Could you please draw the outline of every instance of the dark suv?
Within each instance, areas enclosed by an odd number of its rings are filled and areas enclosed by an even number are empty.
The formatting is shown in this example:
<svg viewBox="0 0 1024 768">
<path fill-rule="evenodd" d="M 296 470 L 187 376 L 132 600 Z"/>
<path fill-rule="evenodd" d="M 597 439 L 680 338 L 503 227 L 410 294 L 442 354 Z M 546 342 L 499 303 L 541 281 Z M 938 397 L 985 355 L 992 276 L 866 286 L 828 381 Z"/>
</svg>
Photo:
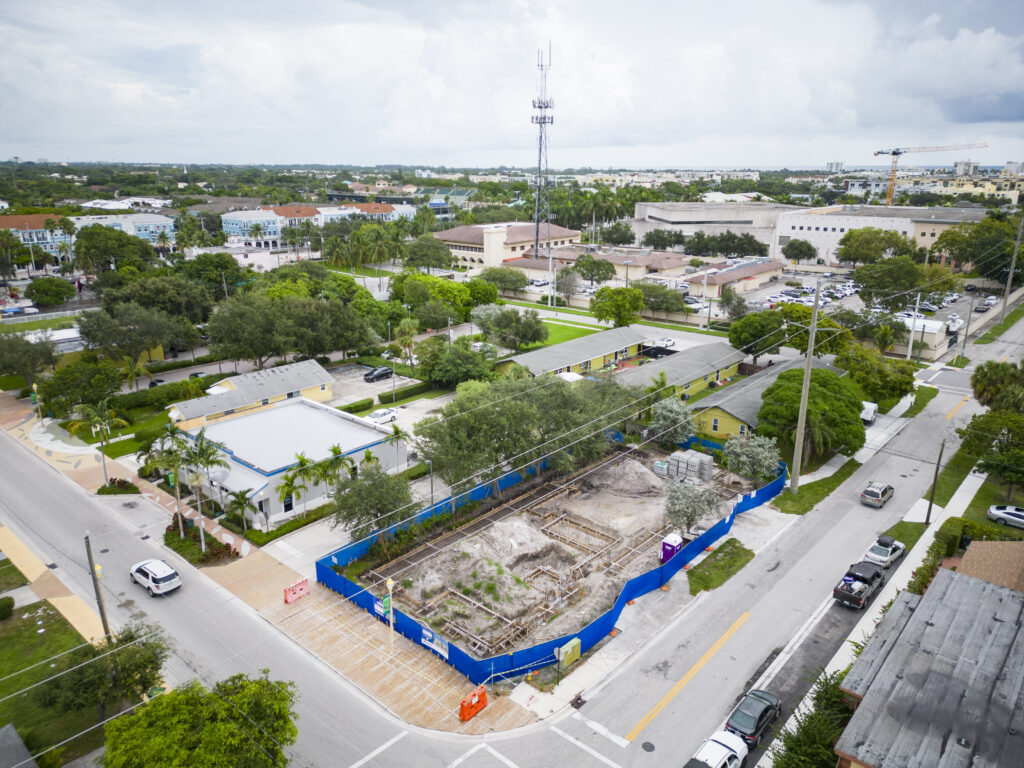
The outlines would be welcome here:
<svg viewBox="0 0 1024 768">
<path fill-rule="evenodd" d="M 378 367 L 371 370 L 364 375 L 364 381 L 368 382 L 372 382 L 389 378 L 393 375 L 393 370 L 388 367 Z"/>
</svg>

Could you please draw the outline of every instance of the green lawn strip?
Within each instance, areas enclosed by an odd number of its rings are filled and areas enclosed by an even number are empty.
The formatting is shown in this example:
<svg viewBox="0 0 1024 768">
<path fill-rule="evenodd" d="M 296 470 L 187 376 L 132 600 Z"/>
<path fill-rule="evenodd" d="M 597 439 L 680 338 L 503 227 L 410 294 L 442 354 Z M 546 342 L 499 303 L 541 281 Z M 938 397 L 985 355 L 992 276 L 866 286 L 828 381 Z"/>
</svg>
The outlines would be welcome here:
<svg viewBox="0 0 1024 768">
<path fill-rule="evenodd" d="M 840 467 L 838 471 L 829 477 L 800 486 L 798 494 L 792 494 L 785 490 L 772 501 L 783 512 L 789 514 L 804 514 L 834 491 L 860 467 L 860 463 L 853 459 L 849 459 Z"/>
<path fill-rule="evenodd" d="M 12 562 L 8 559 L 0 560 L 0 593 L 28 584 L 28 580 Z"/>
<path fill-rule="evenodd" d="M 747 377 L 746 375 L 736 374 L 731 377 L 728 384 L 722 384 L 720 383 L 718 387 L 714 388 L 707 387 L 699 392 L 693 395 L 687 400 L 687 404 L 692 406 L 692 404 L 704 398 Z"/>
<path fill-rule="evenodd" d="M 1005 504 L 1024 506 L 1024 490 L 1016 489 L 1008 499 L 1006 485 L 991 477 L 990 476 L 980 488 L 962 516 L 965 519 L 976 522 L 988 524 L 994 524 L 985 516 L 990 505 Z M 1006 526 L 999 526 L 1005 533 L 1007 539 L 1024 539 L 1024 530 Z"/>
<path fill-rule="evenodd" d="M 342 268 L 325 265 L 328 269 L 354 277 L 366 277 L 370 278 L 385 277 L 389 277 L 397 274 L 387 270 L 381 270 L 370 267 L 348 268 Z"/>
<path fill-rule="evenodd" d="M 888 535 L 901 542 L 906 546 L 906 550 L 910 551 L 927 528 L 923 522 L 919 523 L 901 521 L 885 531 L 885 535 Z"/>
<path fill-rule="evenodd" d="M 75 322 L 75 318 L 71 316 L 65 316 L 63 317 L 42 319 L 16 323 L 4 323 L 0 324 L 0 333 L 19 333 L 36 330 L 50 329 L 49 330 L 70 328 L 74 326 Z"/>
<path fill-rule="evenodd" d="M 755 553 L 743 547 L 737 539 L 727 539 L 702 561 L 687 572 L 691 594 L 695 595 L 704 590 L 710 590 L 718 587 L 725 583 L 730 577 L 739 571 L 754 557 Z"/>
<path fill-rule="evenodd" d="M 129 412 L 132 420 L 128 426 L 111 432 L 111 437 L 116 437 L 135 434 L 141 430 L 150 430 L 157 429 L 169 423 L 169 415 L 166 409 L 149 406 L 133 409 Z M 93 435 L 88 428 L 84 428 L 75 436 L 89 444 L 96 444 L 100 442 L 99 434 Z M 72 420 L 60 422 L 62 428 L 67 429 Z M 114 455 L 108 450 L 106 455 L 110 456 Z M 124 452 L 116 455 L 125 455 Z"/>
<path fill-rule="evenodd" d="M 554 307 L 549 307 L 546 303 L 532 302 L 504 299 L 505 305 L 511 305 L 520 306 L 533 309 L 546 309 L 559 312 L 589 317 L 593 317 L 592 313 L 586 310 L 575 309 L 571 308 L 558 306 Z"/>
<path fill-rule="evenodd" d="M 109 458 L 116 458 L 137 453 L 142 447 L 142 443 L 133 437 L 110 443 L 103 452 Z"/>
<path fill-rule="evenodd" d="M 641 319 L 638 324 L 666 329 L 724 337 L 728 337 L 728 332 L 702 329 L 686 325 Z M 593 317 L 592 312 L 564 307 L 549 307 L 545 304 L 505 299 L 505 304 L 537 309 L 548 309 L 558 312 Z"/>
<path fill-rule="evenodd" d="M 25 387 L 27 383 L 24 377 L 15 375 L 4 375 L 0 377 L 0 390 L 9 391 L 19 391 Z"/>
<path fill-rule="evenodd" d="M 939 390 L 934 387 L 923 385 L 917 388 L 914 402 L 907 410 L 904 415 L 907 419 L 914 417 L 923 411 L 928 404 L 939 394 Z"/>
<path fill-rule="evenodd" d="M 964 368 L 971 361 L 966 356 L 957 355 L 953 360 L 948 363 L 951 367 Z"/>
<path fill-rule="evenodd" d="M 1020 320 L 1024 315 L 1024 305 L 1021 305 L 1007 314 L 1003 321 L 993 326 L 984 334 L 973 343 L 977 344 L 987 344 L 995 341 L 1007 330 Z"/>
<path fill-rule="evenodd" d="M 943 507 L 947 505 L 957 489 L 970 472 L 978 459 L 968 454 L 961 448 L 951 457 L 940 472 L 937 483 L 934 502 Z M 930 488 L 925 493 L 924 498 L 929 498 Z"/>
<path fill-rule="evenodd" d="M 13 616 L 0 624 L 0 678 L 0 699 L 13 694 L 52 675 L 54 671 L 47 662 L 56 655 L 83 644 L 84 640 L 64 618 L 47 602 L 42 601 L 15 609 Z M 54 745 L 98 723 L 98 710 L 91 707 L 81 711 L 67 713 L 39 705 L 35 690 L 29 690 L 0 702 L 0 723 L 12 723 L 23 737 L 36 750 Z M 103 728 L 94 728 L 66 745 L 64 760 L 77 758 L 102 746 L 104 739 Z"/>
</svg>

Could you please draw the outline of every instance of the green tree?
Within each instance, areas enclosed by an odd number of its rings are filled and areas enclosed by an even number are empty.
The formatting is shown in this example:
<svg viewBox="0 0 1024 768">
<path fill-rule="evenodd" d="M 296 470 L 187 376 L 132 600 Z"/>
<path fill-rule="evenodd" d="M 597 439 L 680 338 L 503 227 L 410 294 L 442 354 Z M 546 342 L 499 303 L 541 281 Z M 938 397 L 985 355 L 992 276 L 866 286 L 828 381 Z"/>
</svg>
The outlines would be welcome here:
<svg viewBox="0 0 1024 768">
<path fill-rule="evenodd" d="M 631 245 L 635 242 L 635 234 L 631 226 L 625 222 L 617 222 L 609 226 L 602 228 L 600 232 L 600 237 L 603 242 L 616 246 Z"/>
<path fill-rule="evenodd" d="M 604 259 L 596 259 L 590 254 L 583 253 L 579 256 L 574 264 L 573 269 L 584 279 L 590 281 L 592 287 L 595 282 L 605 282 L 614 278 L 616 274 L 615 265 Z"/>
<path fill-rule="evenodd" d="M 102 297 L 102 306 L 110 315 L 116 315 L 119 305 L 134 304 L 148 309 L 160 311 L 170 316 L 185 318 L 193 323 L 202 323 L 208 319 L 214 303 L 213 297 L 208 288 L 180 275 L 159 275 L 140 279 L 120 287 L 104 290 Z"/>
<path fill-rule="evenodd" d="M 729 286 L 725 285 L 722 289 L 720 302 L 720 306 L 726 313 L 730 320 L 735 321 L 747 314 L 750 310 L 746 301 L 742 296 Z"/>
<path fill-rule="evenodd" d="M 796 303 L 784 305 L 773 311 L 781 315 L 786 323 L 785 328 L 786 340 L 783 344 L 806 353 L 809 342 L 809 332 L 813 311 L 811 307 Z M 850 331 L 837 323 L 830 317 L 819 312 L 813 354 L 818 357 L 827 354 L 838 354 L 845 350 L 852 341 L 853 337 Z"/>
<path fill-rule="evenodd" d="M 871 265 L 890 257 L 912 257 L 918 249 L 912 238 L 890 230 L 883 230 L 871 227 L 848 230 L 840 239 L 837 254 L 839 261 L 852 263 L 855 267 L 858 264 Z"/>
<path fill-rule="evenodd" d="M 104 478 L 104 485 L 109 485 L 105 457 L 109 438 L 112 431 L 128 426 L 128 422 L 117 416 L 116 412 L 111 408 L 108 399 L 104 399 L 96 405 L 82 403 L 77 406 L 79 418 L 71 421 L 68 425 L 68 430 L 71 434 L 76 435 L 88 428 L 92 435 L 99 433 L 102 447 L 100 452 Z"/>
<path fill-rule="evenodd" d="M 844 379 L 828 369 L 816 369 L 811 372 L 805 430 L 804 457 L 829 456 L 836 452 L 851 456 L 865 444 L 865 428 L 860 418 L 861 402 Z M 782 372 L 773 384 L 764 391 L 758 417 L 758 433 L 792 445 L 795 438 L 803 374 L 803 370 L 793 369 Z"/>
<path fill-rule="evenodd" d="M 410 368 L 414 368 L 413 353 L 413 348 L 415 344 L 415 337 L 418 332 L 418 325 L 417 321 L 411 318 L 406 318 L 401 321 L 395 331 L 395 341 L 405 354 Z"/>
<path fill-rule="evenodd" d="M 283 354 L 287 347 L 288 340 L 283 334 L 274 302 L 265 296 L 257 294 L 243 297 L 233 297 L 221 303 L 211 317 L 207 327 L 211 348 L 216 354 L 236 360 L 248 360 L 261 369 L 270 357 Z"/>
<path fill-rule="evenodd" d="M 567 305 L 572 298 L 580 291 L 582 280 L 578 273 L 573 268 L 567 267 L 560 270 L 556 273 L 556 289 Z"/>
<path fill-rule="evenodd" d="M 601 287 L 590 300 L 590 310 L 598 320 L 612 320 L 615 327 L 627 326 L 639 320 L 639 314 L 643 306 L 644 297 L 642 292 L 635 288 L 617 288 Z"/>
<path fill-rule="evenodd" d="M 404 263 L 406 267 L 414 268 L 419 270 L 433 268 L 443 269 L 451 267 L 452 257 L 449 248 L 442 242 L 431 235 L 423 234 L 418 237 L 408 246 Z"/>
<path fill-rule="evenodd" d="M 84 227 L 78 231 L 74 246 L 77 267 L 88 274 L 94 274 L 104 271 L 133 267 L 141 272 L 147 269 L 156 257 L 153 249 L 147 241 L 107 226 L 97 224 Z"/>
<path fill-rule="evenodd" d="M 88 312 L 79 316 L 78 324 L 81 335 L 90 348 L 100 350 L 110 357 L 131 357 L 138 360 L 145 352 L 151 362 L 152 350 L 167 343 L 177 335 L 177 325 L 173 318 L 161 311 L 142 307 L 136 304 L 116 305 L 114 316 L 101 312 Z"/>
<path fill-rule="evenodd" d="M 914 292 L 919 291 L 925 294 L 942 293 L 959 289 L 964 279 L 943 266 L 934 264 L 926 265 L 917 264 L 910 256 L 896 256 L 877 263 L 866 265 L 855 270 L 852 279 L 861 289 L 860 297 L 868 307 L 875 302 L 892 311 L 914 305 Z"/>
<path fill-rule="evenodd" d="M 71 300 L 76 294 L 76 288 L 66 280 L 55 277 L 42 277 L 33 279 L 24 292 L 25 297 L 31 300 L 38 306 L 47 307 L 59 305 Z"/>
<path fill-rule="evenodd" d="M 680 292 L 659 284 L 645 281 L 634 281 L 630 286 L 641 291 L 644 297 L 644 306 L 652 311 L 675 312 L 681 312 L 688 313 L 692 311 L 684 300 L 684 295 Z"/>
<path fill-rule="evenodd" d="M 666 397 L 653 405 L 653 415 L 650 426 L 652 436 L 663 444 L 674 444 L 682 442 L 695 434 L 692 409 L 679 399 L 675 397 Z"/>
<path fill-rule="evenodd" d="M 472 306 L 491 304 L 498 300 L 498 288 L 492 283 L 479 278 L 472 278 L 466 284 L 470 292 Z"/>
<path fill-rule="evenodd" d="M 430 372 L 430 380 L 448 387 L 453 387 L 462 382 L 473 379 L 478 380 L 490 379 L 492 366 L 483 353 L 472 351 L 469 337 L 464 336 L 456 339 L 450 344 L 445 345 L 433 365 Z"/>
<path fill-rule="evenodd" d="M 123 363 L 121 370 L 122 376 L 128 385 L 138 391 L 138 380 L 141 378 L 147 378 L 152 379 L 152 375 L 146 366 L 135 359 L 125 355 L 122 359 Z"/>
<path fill-rule="evenodd" d="M 517 292 L 522 292 L 528 284 L 528 280 L 524 272 L 517 269 L 506 267 L 488 267 L 481 271 L 479 277 L 495 285 L 500 291 Z"/>
<path fill-rule="evenodd" d="M 343 478 L 339 481 L 332 500 L 332 527 L 341 526 L 350 533 L 353 539 L 363 538 L 377 530 L 383 530 L 408 516 L 412 498 L 407 481 L 400 476 L 386 473 L 376 461 L 364 461 L 355 477 Z"/>
<path fill-rule="evenodd" d="M 1008 362 L 986 361 L 977 366 L 971 376 L 971 385 L 975 397 L 982 406 L 993 406 L 1005 390 L 1024 386 L 1024 366 Z"/>
<path fill-rule="evenodd" d="M 720 508 L 722 500 L 713 485 L 696 486 L 685 483 L 674 482 L 669 485 L 666 501 L 665 512 L 667 517 L 672 524 L 682 529 L 687 533 L 691 532 L 693 527 L 703 520 L 715 514 Z"/>
<path fill-rule="evenodd" d="M 218 445 L 206 437 L 206 431 L 204 427 L 182 443 L 183 449 L 182 464 L 187 468 L 189 475 L 189 483 L 195 487 L 198 501 L 197 509 L 198 517 L 197 525 L 200 533 L 201 550 L 205 553 L 205 542 L 202 482 L 204 478 L 209 481 L 210 470 L 220 467 L 226 468 L 229 466 Z"/>
<path fill-rule="evenodd" d="M 785 321 L 780 313 L 771 311 L 751 313 L 733 322 L 729 329 L 729 343 L 739 351 L 752 356 L 755 366 L 759 357 L 766 354 L 777 354 L 781 346 L 786 342 Z"/>
<path fill-rule="evenodd" d="M 260 677 L 253 679 L 240 674 L 216 683 L 211 691 L 195 680 L 156 697 L 134 712 L 107 723 L 104 763 L 108 768 L 150 768 L 161 765 L 187 765 L 193 768 L 277 768 L 288 764 L 285 748 L 293 744 L 297 737 L 294 708 L 297 698 L 293 683 L 271 680 L 268 670 L 263 670 Z"/>
<path fill-rule="evenodd" d="M 847 370 L 849 375 L 872 401 L 897 400 L 914 391 L 916 366 L 908 361 L 885 358 L 880 352 L 857 344 L 852 344 L 835 358 L 835 364 L 839 367 Z"/>
<path fill-rule="evenodd" d="M 39 393 L 46 408 L 50 410 L 59 418 L 65 417 L 77 404 L 82 403 L 96 406 L 119 390 L 123 380 L 119 372 L 108 361 L 100 361 L 90 355 L 84 355 L 78 359 L 56 370 L 53 375 L 39 383 Z"/>
<path fill-rule="evenodd" d="M 777 476 L 781 457 L 775 438 L 761 435 L 749 435 L 729 439 L 723 449 L 723 457 L 729 471 L 760 483 L 768 482 Z"/>
<path fill-rule="evenodd" d="M 1024 484 L 1024 414 L 1005 411 L 991 411 L 974 416 L 966 427 L 957 430 L 962 439 L 961 449 L 969 454 L 980 457 L 976 470 L 996 476 L 1008 486 L 1006 501 L 1012 501 L 1014 488 Z"/>
<path fill-rule="evenodd" d="M 991 214 L 980 222 L 960 224 L 941 233 L 931 248 L 931 253 L 940 257 L 946 257 L 955 264 L 961 266 L 973 265 L 981 276 L 1005 284 L 1008 275 L 1019 218 L 1015 217 L 996 217 Z M 1023 266 L 1019 259 L 1013 282 L 1019 283 Z"/>
<path fill-rule="evenodd" d="M 246 488 L 234 491 L 229 491 L 225 511 L 229 514 L 236 515 L 240 518 L 243 532 L 246 530 L 246 518 L 248 513 L 258 514 L 258 507 L 252 500 L 253 488 Z"/>
<path fill-rule="evenodd" d="M 782 252 L 786 259 L 799 263 L 802 261 L 813 261 L 817 259 L 818 255 L 817 249 L 808 240 L 798 239 L 791 239 L 782 247 Z"/>
<path fill-rule="evenodd" d="M 37 374 L 52 367 L 58 360 L 53 342 L 46 338 L 33 342 L 18 334 L 0 334 L 0 374 L 25 377 L 26 385 L 31 387 Z"/>
<path fill-rule="evenodd" d="M 238 285 L 252 279 L 253 274 L 247 269 L 240 267 L 234 257 L 227 253 L 199 253 L 191 258 L 179 261 L 174 268 L 174 274 L 201 286 L 217 301 L 225 298 L 225 287 L 228 295 L 234 295 Z M 182 314 L 173 312 L 170 308 L 164 309 L 172 314 Z M 205 302 L 200 296 L 196 301 Z"/>
</svg>

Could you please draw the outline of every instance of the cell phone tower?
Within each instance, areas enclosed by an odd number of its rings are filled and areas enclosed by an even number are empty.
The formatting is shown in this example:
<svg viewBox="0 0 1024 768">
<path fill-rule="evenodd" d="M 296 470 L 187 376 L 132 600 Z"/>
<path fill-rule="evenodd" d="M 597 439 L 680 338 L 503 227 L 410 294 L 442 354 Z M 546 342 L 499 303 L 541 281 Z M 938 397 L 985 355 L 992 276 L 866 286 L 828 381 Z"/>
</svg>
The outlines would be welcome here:
<svg viewBox="0 0 1024 768">
<path fill-rule="evenodd" d="M 538 128 L 538 160 L 535 184 L 535 205 L 534 216 L 535 232 L 533 253 L 535 258 L 540 258 L 539 244 L 541 235 L 541 227 L 545 227 L 549 273 L 548 298 L 549 307 L 554 305 L 555 281 L 551 251 L 550 224 L 551 215 L 549 197 L 548 166 L 548 145 L 547 126 L 553 124 L 553 100 L 547 95 L 547 73 L 551 66 L 551 47 L 549 42 L 549 50 L 546 63 L 541 49 L 537 52 L 537 66 L 540 73 L 538 95 L 533 101 L 534 113 L 530 119 Z"/>
</svg>

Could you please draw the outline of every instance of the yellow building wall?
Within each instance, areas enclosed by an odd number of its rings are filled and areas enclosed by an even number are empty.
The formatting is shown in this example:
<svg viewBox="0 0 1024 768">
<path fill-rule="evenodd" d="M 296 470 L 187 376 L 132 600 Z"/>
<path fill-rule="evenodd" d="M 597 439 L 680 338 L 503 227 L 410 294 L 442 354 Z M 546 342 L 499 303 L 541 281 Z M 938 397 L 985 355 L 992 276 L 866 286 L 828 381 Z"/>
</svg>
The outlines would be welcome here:
<svg viewBox="0 0 1024 768">
<path fill-rule="evenodd" d="M 694 417 L 694 422 L 698 432 L 714 437 L 721 437 L 726 438 L 740 435 L 740 425 L 744 426 L 747 434 L 751 431 L 749 425 L 723 410 L 717 407 L 712 407 L 698 413 Z M 713 420 L 718 419 L 717 430 L 713 430 Z"/>
<path fill-rule="evenodd" d="M 332 384 L 328 383 L 323 391 L 319 384 L 301 390 L 301 396 L 310 400 L 317 402 L 325 402 L 333 398 L 333 391 Z"/>
<path fill-rule="evenodd" d="M 692 396 L 706 389 L 710 383 L 714 378 L 715 374 L 711 373 L 700 377 L 682 385 L 676 385 L 675 390 L 678 395 L 687 394 Z M 738 374 L 738 370 L 739 362 L 719 370 L 719 380 L 731 378 Z"/>
</svg>

